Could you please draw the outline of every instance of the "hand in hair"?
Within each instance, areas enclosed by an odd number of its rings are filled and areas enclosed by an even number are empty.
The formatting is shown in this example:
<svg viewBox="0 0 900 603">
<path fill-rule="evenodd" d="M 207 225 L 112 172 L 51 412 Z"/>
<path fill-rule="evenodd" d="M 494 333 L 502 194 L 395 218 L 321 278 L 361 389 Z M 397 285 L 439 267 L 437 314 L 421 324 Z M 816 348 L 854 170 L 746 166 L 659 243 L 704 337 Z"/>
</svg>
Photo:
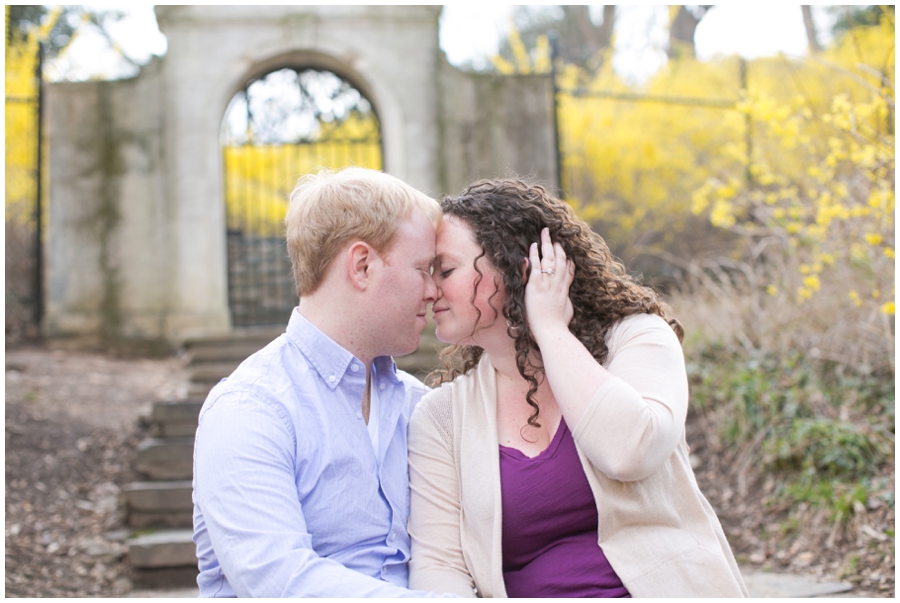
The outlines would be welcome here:
<svg viewBox="0 0 900 603">
<path fill-rule="evenodd" d="M 524 297 L 526 317 L 530 329 L 536 340 L 540 340 L 542 335 L 553 328 L 566 330 L 574 315 L 574 309 L 568 292 L 574 279 L 574 263 L 568 259 L 561 244 L 552 242 L 547 228 L 542 228 L 541 235 L 540 256 L 537 242 L 531 244 L 529 256 L 530 271 Z"/>
</svg>

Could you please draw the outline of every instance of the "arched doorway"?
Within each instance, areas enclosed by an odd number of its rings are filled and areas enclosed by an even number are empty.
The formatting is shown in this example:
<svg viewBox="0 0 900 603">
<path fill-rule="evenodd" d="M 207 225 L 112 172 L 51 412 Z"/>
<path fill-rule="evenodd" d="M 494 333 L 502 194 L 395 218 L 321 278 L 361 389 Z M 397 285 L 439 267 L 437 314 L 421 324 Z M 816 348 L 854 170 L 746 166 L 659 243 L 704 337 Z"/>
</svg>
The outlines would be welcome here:
<svg viewBox="0 0 900 603">
<path fill-rule="evenodd" d="M 291 266 L 286 247 L 283 221 L 288 205 L 287 198 L 300 176 L 324 167 L 335 169 L 348 164 L 382 170 L 383 154 L 380 124 L 373 106 L 358 89 L 347 80 L 332 72 L 313 68 L 283 68 L 253 79 L 234 95 L 223 117 L 221 138 L 224 158 L 228 267 L 228 295 L 233 327 L 285 324 L 297 300 Z"/>
</svg>

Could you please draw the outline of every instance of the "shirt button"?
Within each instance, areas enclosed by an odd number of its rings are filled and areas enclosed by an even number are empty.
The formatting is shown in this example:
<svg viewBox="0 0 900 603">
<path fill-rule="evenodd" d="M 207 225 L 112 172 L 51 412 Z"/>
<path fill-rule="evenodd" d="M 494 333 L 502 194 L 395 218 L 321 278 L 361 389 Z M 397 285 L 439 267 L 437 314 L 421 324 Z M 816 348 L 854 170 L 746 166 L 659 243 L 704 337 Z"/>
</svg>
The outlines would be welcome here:
<svg viewBox="0 0 900 603">
<path fill-rule="evenodd" d="M 379 388 L 380 390 L 384 390 L 386 386 L 384 385 L 386 384 L 382 383 L 379 386 Z"/>
<path fill-rule="evenodd" d="M 351 366 L 350 367 L 353 372 L 357 372 L 359 370 L 359 366 L 355 364 L 351 364 Z"/>
<path fill-rule="evenodd" d="M 358 419 L 362 419 L 363 417 L 361 411 L 357 411 L 357 413 L 356 414 Z"/>
<path fill-rule="evenodd" d="M 333 383 L 337 380 L 336 379 L 335 375 L 331 375 L 328 377 L 328 381 L 332 383 Z"/>
</svg>

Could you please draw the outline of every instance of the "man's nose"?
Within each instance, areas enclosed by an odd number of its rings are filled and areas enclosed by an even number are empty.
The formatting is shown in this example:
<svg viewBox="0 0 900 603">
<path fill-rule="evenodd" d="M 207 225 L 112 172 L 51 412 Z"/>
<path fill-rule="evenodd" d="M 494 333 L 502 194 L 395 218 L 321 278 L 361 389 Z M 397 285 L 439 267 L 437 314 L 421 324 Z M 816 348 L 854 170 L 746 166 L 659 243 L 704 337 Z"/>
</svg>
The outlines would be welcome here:
<svg viewBox="0 0 900 603">
<path fill-rule="evenodd" d="M 432 275 L 426 273 L 426 283 L 424 296 L 424 300 L 429 303 L 433 303 L 438 297 L 438 293 L 437 286 L 434 279 Z"/>
</svg>

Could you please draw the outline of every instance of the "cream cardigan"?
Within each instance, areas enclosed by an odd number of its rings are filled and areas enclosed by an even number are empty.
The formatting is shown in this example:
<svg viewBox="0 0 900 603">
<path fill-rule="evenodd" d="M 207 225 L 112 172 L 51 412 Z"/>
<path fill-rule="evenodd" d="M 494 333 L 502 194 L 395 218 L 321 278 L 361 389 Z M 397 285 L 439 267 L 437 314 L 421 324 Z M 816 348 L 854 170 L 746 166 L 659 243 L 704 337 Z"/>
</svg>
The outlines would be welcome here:
<svg viewBox="0 0 900 603">
<path fill-rule="evenodd" d="M 572 433 L 597 505 L 599 519 L 598 544 L 633 597 L 739 597 L 749 595 L 715 512 L 698 489 L 688 458 L 683 430 L 689 398 L 682 349 L 672 329 L 659 316 L 643 314 L 625 318 L 609 333 L 607 369 L 615 376 L 598 389 Z M 409 530 L 411 538 L 410 588 L 486 597 L 505 597 L 501 545 L 501 499 L 496 412 L 495 370 L 485 357 L 471 372 L 425 395 L 411 417 L 409 436 L 411 507 Z"/>
</svg>

